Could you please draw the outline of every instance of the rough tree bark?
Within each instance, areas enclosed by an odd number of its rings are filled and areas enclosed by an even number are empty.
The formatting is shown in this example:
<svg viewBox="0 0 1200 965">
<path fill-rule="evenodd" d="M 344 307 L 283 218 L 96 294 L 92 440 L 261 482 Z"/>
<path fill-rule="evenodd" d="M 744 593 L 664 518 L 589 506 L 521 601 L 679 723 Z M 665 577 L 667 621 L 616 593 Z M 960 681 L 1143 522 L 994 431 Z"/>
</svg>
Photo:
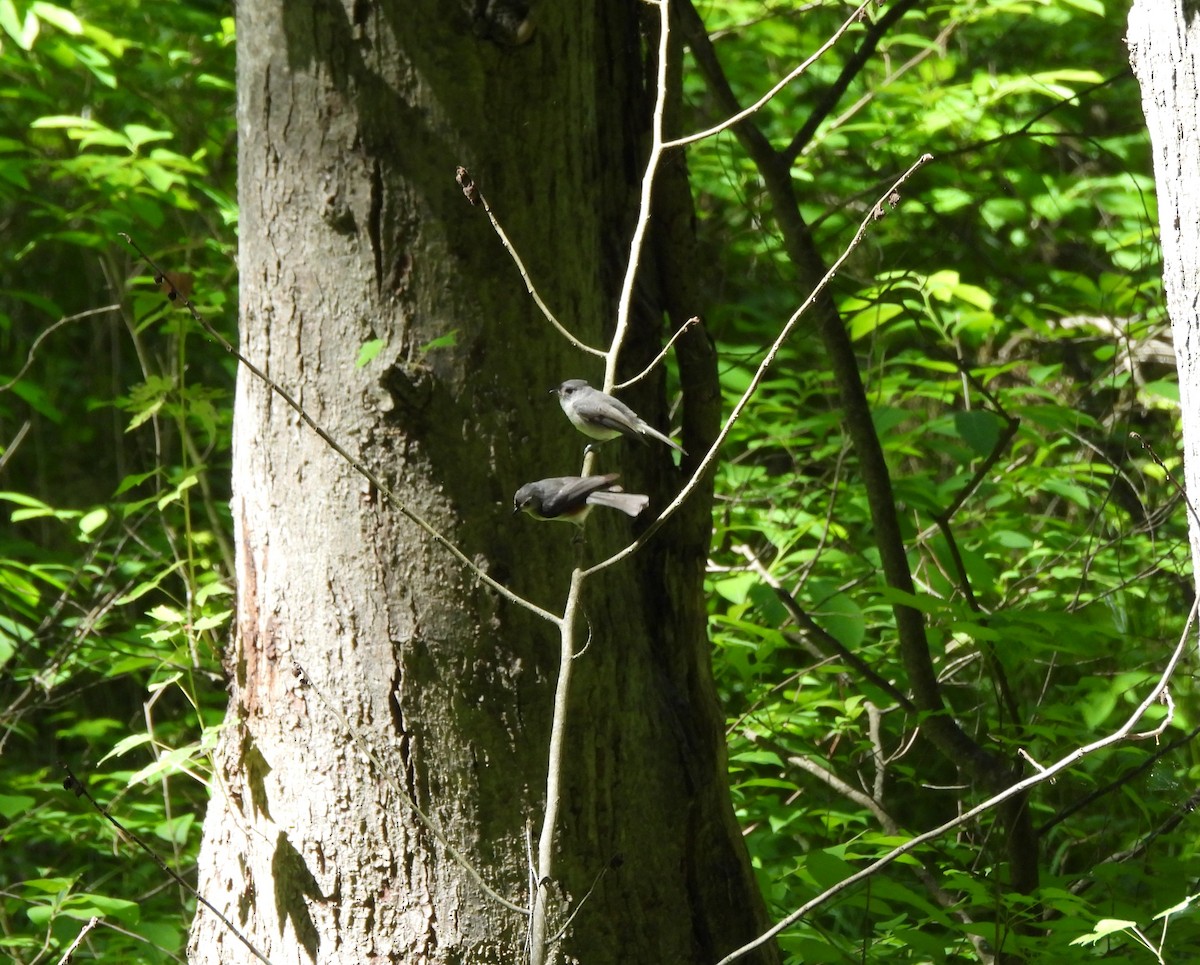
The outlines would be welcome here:
<svg viewBox="0 0 1200 965">
<path fill-rule="evenodd" d="M 1200 3 L 1195 0 L 1134 0 L 1128 20 L 1128 41 L 1133 68 L 1141 87 L 1143 107 L 1152 143 L 1163 261 L 1164 294 L 1171 322 L 1178 369 L 1183 435 L 1185 487 L 1193 507 L 1200 508 Z M 1200 523 L 1192 513 L 1189 524 L 1194 570 L 1200 577 Z"/>
<path fill-rule="evenodd" d="M 455 164 L 467 165 L 499 212 L 550 305 L 587 342 L 604 345 L 632 222 L 648 127 L 654 18 L 638 0 L 539 5 L 536 35 L 525 45 L 499 5 L 344 1 L 242 0 L 238 5 L 238 109 L 241 222 L 241 348 L 416 510 L 495 578 L 550 610 L 559 609 L 576 551 L 568 528 L 511 516 L 512 492 L 529 479 L 579 472 L 582 444 L 546 390 L 569 376 L 599 378 L 600 363 L 567 346 L 536 312 L 478 208 L 469 206 L 454 181 Z M 273 962 L 520 962 L 526 924 L 520 914 L 486 896 L 406 803 L 410 794 L 496 891 L 523 905 L 529 901 L 527 840 L 539 831 L 557 653 L 555 629 L 486 588 L 335 456 L 266 388 L 242 370 L 236 398 L 234 496 L 239 588 L 237 631 L 227 661 L 231 695 L 205 827 L 198 888 Z M 557 875 L 546 887 L 557 928 L 608 866 L 567 931 L 556 960 L 674 963 L 713 961 L 761 931 L 764 914 L 728 799 L 721 720 L 711 684 L 701 589 L 711 506 L 698 498 L 643 552 L 589 584 L 583 603 L 591 642 L 575 664 Z M 635 373 L 661 343 L 664 312 L 673 326 L 704 307 L 675 303 L 695 286 L 674 276 L 689 202 L 675 167 L 642 287 L 625 367 Z M 715 368 L 703 334 L 686 335 L 678 351 L 687 447 L 700 452 L 714 431 Z M 681 481 L 664 448 L 637 450 L 610 442 L 599 462 L 661 507 Z M 253 956 L 208 910 L 199 910 L 189 947 L 192 962 L 249 962 Z M 637 530 L 625 517 L 594 513 L 583 557 L 598 559 Z M 651 421 L 665 426 L 664 381 L 659 373 L 625 396 Z M 374 363 L 356 368 L 359 346 L 376 337 L 387 345 Z M 426 347 L 452 331 L 454 346 Z"/>
</svg>

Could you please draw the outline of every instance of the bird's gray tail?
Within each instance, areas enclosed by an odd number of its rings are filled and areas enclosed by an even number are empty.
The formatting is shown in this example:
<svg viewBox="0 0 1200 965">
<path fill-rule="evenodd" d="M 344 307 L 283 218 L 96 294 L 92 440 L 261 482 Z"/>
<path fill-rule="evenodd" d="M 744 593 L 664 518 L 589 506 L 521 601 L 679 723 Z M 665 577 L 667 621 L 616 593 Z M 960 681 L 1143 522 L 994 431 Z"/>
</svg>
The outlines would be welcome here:
<svg viewBox="0 0 1200 965">
<path fill-rule="evenodd" d="M 645 435 L 649 435 L 662 442 L 684 455 L 688 454 L 683 448 L 663 433 L 648 425 L 644 424 L 640 428 L 640 432 Z"/>
<path fill-rule="evenodd" d="M 588 496 L 587 504 L 613 508 L 621 511 L 632 517 L 636 517 L 648 507 L 649 499 L 648 495 L 611 491 L 599 491 Z"/>
</svg>

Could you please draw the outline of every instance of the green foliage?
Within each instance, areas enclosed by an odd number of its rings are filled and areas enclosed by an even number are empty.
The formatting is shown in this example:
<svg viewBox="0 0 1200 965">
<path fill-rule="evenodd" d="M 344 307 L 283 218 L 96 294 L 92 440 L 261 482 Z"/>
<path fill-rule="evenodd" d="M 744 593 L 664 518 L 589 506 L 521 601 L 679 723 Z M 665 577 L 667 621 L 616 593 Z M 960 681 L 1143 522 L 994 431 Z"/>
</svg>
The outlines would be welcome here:
<svg viewBox="0 0 1200 965">
<path fill-rule="evenodd" d="M 866 21 L 755 117 L 777 149 L 794 142 L 793 183 L 828 264 L 890 182 L 925 152 L 934 154 L 835 280 L 836 299 L 853 339 L 890 470 L 918 595 L 908 598 L 885 586 L 857 459 L 841 428 L 839 389 L 818 342 L 801 326 L 734 435 L 717 483 L 720 505 L 710 585 L 717 680 L 727 703 L 734 796 L 774 916 L 781 917 L 913 833 L 928 830 L 988 796 L 920 737 L 921 718 L 896 700 L 909 684 L 897 646 L 892 603 L 920 609 L 943 695 L 963 729 L 1027 774 L 1026 758 L 1046 763 L 1116 728 L 1151 685 L 1182 631 L 1192 592 L 1185 518 L 1177 488 L 1129 434 L 1135 429 L 1180 478 L 1169 328 L 1161 310 L 1151 172 L 1137 89 L 1125 63 L 1123 13 L 1092 3 L 918 3 L 897 23 L 814 131 L 804 126 L 870 27 Z M 793 961 L 954 961 L 1002 949 L 1036 960 L 1081 954 L 1069 944 L 1113 916 L 1144 924 L 1187 895 L 1189 876 L 1162 871 L 1195 851 L 1190 827 L 1160 833 L 1187 805 L 1193 711 L 1187 680 L 1176 680 L 1174 713 L 1161 745 L 1136 744 L 1089 759 L 1029 799 L 1039 830 L 1040 891 L 1027 897 L 1010 890 L 1005 825 L 993 815 L 917 855 L 927 881 L 902 862 L 798 922 L 781 940 Z M 706 246 L 723 265 L 709 320 L 720 340 L 728 398 L 741 394 L 764 344 L 803 299 L 774 228 L 769 198 L 733 136 L 726 134 L 688 149 Z M 726 73 L 745 104 L 833 33 L 846 9 L 730 2 L 704 10 Z M 692 130 L 720 119 L 705 83 L 693 74 L 685 82 Z M 1173 925 L 1164 950 L 1187 959 L 1200 946 L 1185 914 Z M 1102 946 L 1138 957 L 1135 932 L 1108 932 Z M 791 619 L 795 606 L 833 641 Z M 1096 866 L 1144 843 L 1135 860 Z"/>
<path fill-rule="evenodd" d="M 5 842 L 0 861 L 0 958 L 17 962 L 56 961 L 94 915 L 98 919 L 73 960 L 179 961 L 192 901 L 85 802 L 62 790 L 68 766 L 112 815 L 186 876 L 193 863 L 207 791 L 208 755 L 225 702 L 217 660 L 230 611 L 227 473 L 232 368 L 156 285 L 118 235 L 125 231 L 164 262 L 174 285 L 193 287 L 197 301 L 230 331 L 233 235 L 232 19 L 225 4 L 99 0 L 70 6 L 0 0 L 0 90 L 4 105 L 0 144 L 0 223 L 5 224 L 7 257 L 0 268 L 0 498 L 11 525 L 0 530 L 0 800 Z"/>
<path fill-rule="evenodd" d="M 1157 276 L 1152 185 L 1137 91 L 1125 65 L 1122 14 L 1090 0 L 913 5 L 811 131 L 805 125 L 870 27 L 864 23 L 756 116 L 775 146 L 794 142 L 793 180 L 826 261 L 832 261 L 885 186 L 925 151 L 934 154 L 835 281 L 834 295 L 856 346 L 899 506 L 917 592 L 908 597 L 885 585 L 858 462 L 842 431 L 838 385 L 814 336 L 802 327 L 735 431 L 720 470 L 716 537 L 709 581 L 716 675 L 729 713 L 730 773 L 736 803 L 772 913 L 781 917 L 917 832 L 933 827 L 986 796 L 921 738 L 922 718 L 896 698 L 910 685 L 897 650 L 893 603 L 919 609 L 946 701 L 965 730 L 1013 763 L 1050 761 L 1116 727 L 1155 677 L 1183 625 L 1191 594 L 1185 521 L 1167 471 L 1179 476 L 1177 395 Z M 232 26 L 224 4 L 96 0 L 70 6 L 0 0 L 0 210 L 9 256 L 0 268 L 0 497 L 12 525 L 0 532 L 0 816 L 0 953 L 20 962 L 56 960 L 93 915 L 102 919 L 75 956 L 151 962 L 181 957 L 192 901 L 61 783 L 66 762 L 113 815 L 186 875 L 194 860 L 211 748 L 224 704 L 217 657 L 231 606 L 225 480 L 232 369 L 118 238 L 127 231 L 171 271 L 167 292 L 189 289 L 208 317 L 232 332 Z M 791 961 L 961 961 L 1002 950 L 1034 959 L 1104 953 L 1107 960 L 1186 959 L 1200 944 L 1191 912 L 1194 706 L 1183 679 L 1162 741 L 1128 744 L 1088 759 L 1028 799 L 1039 835 L 1040 888 L 1031 896 L 1010 889 L 1003 823 L 992 816 L 907 857 L 790 928 L 780 940 Z M 688 150 L 703 240 L 718 272 L 707 322 L 719 341 L 729 399 L 744 390 L 763 347 L 806 294 L 782 249 L 760 177 L 728 132 Z M 727 2 L 705 9 L 722 64 L 746 104 L 832 33 L 844 7 Z M 691 128 L 720 119 L 706 85 L 690 70 L 684 83 Z M 1166 469 L 1129 440 L 1133 429 L 1154 446 Z M 453 334 L 422 346 L 422 354 L 453 344 Z M 368 342 L 357 362 L 368 365 L 380 346 Z"/>
</svg>

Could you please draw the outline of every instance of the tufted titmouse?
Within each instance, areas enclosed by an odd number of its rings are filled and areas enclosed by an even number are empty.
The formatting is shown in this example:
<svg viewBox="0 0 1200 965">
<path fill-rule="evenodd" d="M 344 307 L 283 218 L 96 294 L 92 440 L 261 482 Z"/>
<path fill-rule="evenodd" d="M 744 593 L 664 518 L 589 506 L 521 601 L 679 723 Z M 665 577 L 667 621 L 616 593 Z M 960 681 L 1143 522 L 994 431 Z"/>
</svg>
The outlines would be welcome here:
<svg viewBox="0 0 1200 965">
<path fill-rule="evenodd" d="M 618 473 L 584 477 L 570 476 L 549 478 L 523 485 L 516 493 L 514 499 L 514 513 L 524 511 L 535 518 L 543 520 L 561 519 L 582 526 L 592 506 L 604 506 L 617 509 L 635 518 L 648 506 L 649 496 L 626 493 L 613 483 L 619 478 Z"/>
<path fill-rule="evenodd" d="M 562 409 L 573 424 L 584 434 L 599 441 L 608 441 L 620 435 L 632 436 L 644 442 L 647 437 L 657 439 L 685 455 L 685 450 L 665 435 L 649 425 L 627 406 L 617 399 L 590 386 L 585 380 L 571 378 L 550 392 L 557 393 Z"/>
</svg>

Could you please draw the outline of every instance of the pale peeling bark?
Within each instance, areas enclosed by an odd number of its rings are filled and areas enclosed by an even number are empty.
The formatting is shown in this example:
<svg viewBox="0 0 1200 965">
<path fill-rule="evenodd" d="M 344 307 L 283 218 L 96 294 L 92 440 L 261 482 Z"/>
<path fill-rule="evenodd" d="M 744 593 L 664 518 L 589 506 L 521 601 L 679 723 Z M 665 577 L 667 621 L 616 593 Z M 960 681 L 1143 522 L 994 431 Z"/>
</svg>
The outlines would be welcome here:
<svg viewBox="0 0 1200 965">
<path fill-rule="evenodd" d="M 1128 38 L 1132 64 L 1141 87 L 1143 107 L 1151 137 L 1158 202 L 1163 264 L 1164 293 L 1171 322 L 1179 375 L 1186 488 L 1193 505 L 1200 508 L 1200 3 L 1195 0 L 1135 0 L 1129 15 Z M 1193 515 L 1189 520 L 1194 570 L 1200 575 L 1200 526 Z"/>
<path fill-rule="evenodd" d="M 419 512 L 495 578 L 552 610 L 560 607 L 574 553 L 569 529 L 510 515 L 514 489 L 530 479 L 578 471 L 582 443 L 545 390 L 571 376 L 596 377 L 595 363 L 568 347 L 535 311 L 479 209 L 468 206 L 454 180 L 455 164 L 467 164 L 505 221 L 547 299 L 582 338 L 602 344 L 626 247 L 644 143 L 646 103 L 638 2 L 543 4 L 533 41 L 510 47 L 472 19 L 468 4 L 238 0 L 238 112 L 241 216 L 241 348 Z M 539 832 L 557 651 L 554 629 L 480 585 L 448 553 L 376 495 L 266 388 L 242 370 L 236 400 L 234 488 L 239 594 L 236 638 L 227 661 L 231 696 L 205 828 L 198 889 L 275 964 L 520 962 L 526 920 L 483 892 L 411 810 L 410 794 L 498 893 L 528 903 L 527 838 Z M 702 587 L 709 505 L 699 498 L 651 548 L 592 584 L 583 600 L 592 642 L 576 663 L 555 880 L 546 883 L 556 930 L 606 866 L 613 865 L 572 924 L 553 961 L 688 963 L 713 961 L 759 932 L 764 916 L 728 801 L 721 723 L 709 672 Z M 612 444 L 601 464 L 662 505 L 678 480 L 664 453 Z M 204 908 L 192 928 L 191 961 L 228 965 L 253 955 Z M 660 306 L 645 305 L 628 351 L 631 372 L 659 345 Z M 598 559 L 634 532 L 625 517 L 590 520 L 587 553 Z M 665 425 L 660 378 L 626 397 L 650 419 Z M 359 346 L 376 337 L 387 343 L 379 360 L 357 368 Z M 715 396 L 698 363 L 682 381 Z M 422 348 L 456 330 L 455 346 Z"/>
</svg>

